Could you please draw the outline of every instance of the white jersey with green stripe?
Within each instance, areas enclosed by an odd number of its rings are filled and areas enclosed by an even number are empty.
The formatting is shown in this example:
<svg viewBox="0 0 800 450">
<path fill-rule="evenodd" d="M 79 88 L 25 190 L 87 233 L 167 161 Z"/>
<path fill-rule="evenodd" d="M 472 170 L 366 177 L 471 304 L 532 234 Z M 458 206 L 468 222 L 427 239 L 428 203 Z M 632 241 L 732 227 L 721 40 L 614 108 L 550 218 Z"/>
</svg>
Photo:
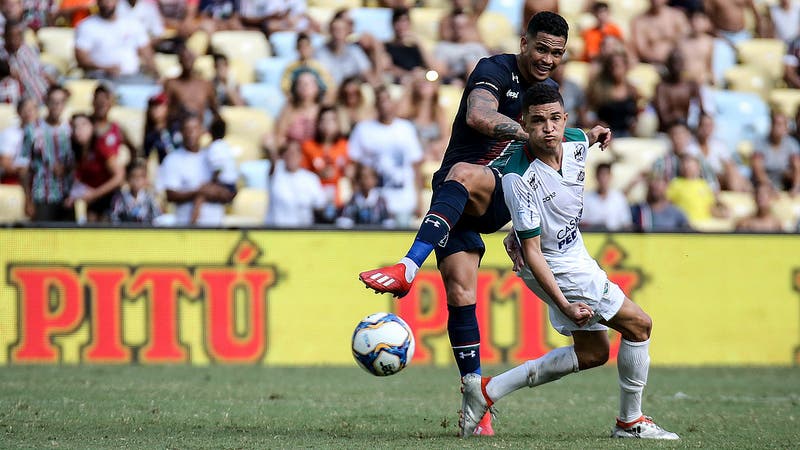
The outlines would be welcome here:
<svg viewBox="0 0 800 450">
<path fill-rule="evenodd" d="M 567 128 L 564 135 L 561 171 L 554 169 L 531 155 L 528 148 L 517 152 L 507 161 L 502 171 L 502 181 L 506 205 L 509 209 L 516 234 L 522 240 L 540 235 L 542 252 L 555 275 L 598 267 L 585 248 L 579 228 L 583 207 L 583 197 L 585 173 L 585 162 L 589 145 L 588 138 L 582 130 Z"/>
</svg>

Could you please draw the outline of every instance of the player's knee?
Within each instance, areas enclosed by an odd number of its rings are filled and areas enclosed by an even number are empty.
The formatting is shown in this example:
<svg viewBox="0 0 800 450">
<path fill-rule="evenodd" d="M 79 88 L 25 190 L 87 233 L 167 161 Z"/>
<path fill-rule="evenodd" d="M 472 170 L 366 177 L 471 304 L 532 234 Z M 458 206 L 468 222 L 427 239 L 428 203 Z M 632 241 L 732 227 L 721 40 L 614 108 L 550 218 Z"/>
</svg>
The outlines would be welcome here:
<svg viewBox="0 0 800 450">
<path fill-rule="evenodd" d="M 650 316 L 643 312 L 639 315 L 638 315 L 631 330 L 631 340 L 635 342 L 642 342 L 647 340 L 650 338 L 652 327 L 652 320 Z"/>
<path fill-rule="evenodd" d="M 475 178 L 475 174 L 476 166 L 472 164 L 462 162 L 458 162 L 450 169 L 447 176 L 446 180 L 453 180 L 458 182 L 465 186 L 469 190 Z"/>
</svg>

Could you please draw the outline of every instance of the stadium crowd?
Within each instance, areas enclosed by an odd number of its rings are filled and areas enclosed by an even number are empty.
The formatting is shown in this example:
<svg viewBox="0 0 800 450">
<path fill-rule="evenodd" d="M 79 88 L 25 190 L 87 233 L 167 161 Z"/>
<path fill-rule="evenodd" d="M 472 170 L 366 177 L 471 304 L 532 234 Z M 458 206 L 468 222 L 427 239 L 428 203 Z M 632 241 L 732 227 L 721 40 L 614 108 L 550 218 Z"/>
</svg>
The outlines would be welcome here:
<svg viewBox="0 0 800 450">
<path fill-rule="evenodd" d="M 535 12 L 545 9 L 561 13 L 570 23 L 567 59 L 555 72 L 573 127 L 607 125 L 616 137 L 610 151 L 591 157 L 582 226 L 596 230 L 798 231 L 800 211 L 800 0 L 711 0 L 505 1 L 483 0 L 0 0 L 0 126 L 0 219 L 13 220 L 135 223 L 163 225 L 311 227 L 315 225 L 409 227 L 424 213 L 430 190 L 430 177 L 442 159 L 463 86 L 480 57 L 518 50 L 520 29 Z"/>
</svg>

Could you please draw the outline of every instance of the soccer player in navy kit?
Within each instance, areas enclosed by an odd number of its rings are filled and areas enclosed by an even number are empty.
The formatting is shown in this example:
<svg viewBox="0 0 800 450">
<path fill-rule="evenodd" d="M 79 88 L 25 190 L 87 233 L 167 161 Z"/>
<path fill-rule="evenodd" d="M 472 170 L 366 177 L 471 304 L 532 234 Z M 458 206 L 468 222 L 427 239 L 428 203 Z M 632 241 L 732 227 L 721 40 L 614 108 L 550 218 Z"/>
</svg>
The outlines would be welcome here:
<svg viewBox="0 0 800 450">
<path fill-rule="evenodd" d="M 408 293 L 417 271 L 432 251 L 436 251 L 438 266 L 447 292 L 449 337 L 461 376 L 473 373 L 480 374 L 479 331 L 475 310 L 478 267 L 485 248 L 479 233 L 493 233 L 511 220 L 505 205 L 499 173 L 486 165 L 501 166 L 500 162 L 528 140 L 528 135 L 521 126 L 522 93 L 534 83 L 542 82 L 558 86 L 549 77 L 565 53 L 569 25 L 562 17 L 552 12 L 540 12 L 531 19 L 521 40 L 519 54 L 503 54 L 482 59 L 469 77 L 453 127 L 453 132 L 440 169 L 434 174 L 432 182 L 434 191 L 430 209 L 424 217 L 415 240 L 406 256 L 396 265 L 359 273 L 360 280 L 377 292 L 402 297 Z M 493 434 L 488 413 L 475 434 Z"/>
</svg>

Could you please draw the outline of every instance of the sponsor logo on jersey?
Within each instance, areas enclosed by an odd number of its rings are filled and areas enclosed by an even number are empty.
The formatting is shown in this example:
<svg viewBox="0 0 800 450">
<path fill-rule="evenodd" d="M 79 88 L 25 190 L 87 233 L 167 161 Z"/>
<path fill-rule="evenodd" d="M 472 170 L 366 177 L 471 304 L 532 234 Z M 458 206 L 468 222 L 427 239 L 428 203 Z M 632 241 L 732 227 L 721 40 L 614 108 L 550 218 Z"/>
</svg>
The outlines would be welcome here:
<svg viewBox="0 0 800 450">
<path fill-rule="evenodd" d="M 513 82 L 519 82 L 519 79 L 516 73 L 512 72 L 511 77 Z"/>
<path fill-rule="evenodd" d="M 585 157 L 586 149 L 584 145 L 582 144 L 577 144 L 576 147 L 574 154 L 574 157 L 576 161 L 580 162 L 584 161 Z"/>
<path fill-rule="evenodd" d="M 506 96 L 510 98 L 517 99 L 519 95 L 519 92 L 510 90 L 508 90 L 506 94 Z"/>
<path fill-rule="evenodd" d="M 577 237 L 578 230 L 578 226 L 580 222 L 581 212 L 578 215 L 571 219 L 564 228 L 558 231 L 557 236 L 558 241 L 558 245 L 559 251 L 569 246 L 574 243 Z"/>
<path fill-rule="evenodd" d="M 529 175 L 527 182 L 531 186 L 534 191 L 538 189 L 541 183 L 536 179 L 536 176 L 534 172 L 530 172 Z"/>
<path fill-rule="evenodd" d="M 585 179 L 585 171 L 582 169 L 579 173 L 577 177 L 577 179 L 579 182 L 583 182 Z"/>
<path fill-rule="evenodd" d="M 551 200 L 556 197 L 557 192 L 552 192 L 552 193 L 543 198 L 543 202 L 547 202 Z"/>
</svg>

